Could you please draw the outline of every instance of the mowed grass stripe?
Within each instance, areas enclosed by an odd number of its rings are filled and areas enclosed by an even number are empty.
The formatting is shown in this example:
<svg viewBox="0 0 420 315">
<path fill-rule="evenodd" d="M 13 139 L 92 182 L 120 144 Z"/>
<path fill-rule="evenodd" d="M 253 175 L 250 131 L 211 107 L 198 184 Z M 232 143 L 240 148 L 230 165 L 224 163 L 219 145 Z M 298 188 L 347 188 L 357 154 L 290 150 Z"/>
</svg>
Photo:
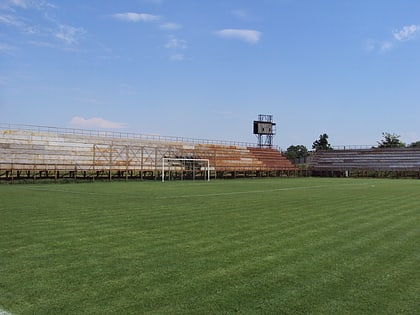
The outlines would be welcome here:
<svg viewBox="0 0 420 315">
<path fill-rule="evenodd" d="M 348 180 L 326 179 L 270 179 L 266 180 L 215 181 L 210 183 L 173 182 L 163 183 L 104 183 L 69 185 L 0 186 L 0 193 L 4 202 L 0 215 L 5 228 L 1 231 L 0 263 L 5 272 L 0 277 L 0 306 L 17 314 L 41 313 L 45 314 L 72 313 L 84 314 L 121 313 L 242 313 L 347 313 L 411 313 L 418 308 L 419 280 L 419 228 L 419 181 Z"/>
</svg>

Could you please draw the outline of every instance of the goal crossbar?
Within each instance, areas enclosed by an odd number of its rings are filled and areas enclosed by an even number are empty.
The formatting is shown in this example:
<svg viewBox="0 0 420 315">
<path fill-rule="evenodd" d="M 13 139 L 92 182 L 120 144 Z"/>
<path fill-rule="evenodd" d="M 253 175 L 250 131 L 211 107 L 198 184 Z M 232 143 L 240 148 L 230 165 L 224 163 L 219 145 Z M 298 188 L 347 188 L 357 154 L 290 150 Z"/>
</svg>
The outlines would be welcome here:
<svg viewBox="0 0 420 315">
<path fill-rule="evenodd" d="M 209 159 L 202 159 L 196 158 L 198 159 L 192 158 L 162 158 L 162 182 L 166 181 L 165 180 L 165 162 L 166 160 L 169 164 L 170 161 L 189 161 L 206 162 L 207 164 L 207 168 L 206 166 L 207 172 L 207 181 L 210 181 L 210 163 Z"/>
</svg>

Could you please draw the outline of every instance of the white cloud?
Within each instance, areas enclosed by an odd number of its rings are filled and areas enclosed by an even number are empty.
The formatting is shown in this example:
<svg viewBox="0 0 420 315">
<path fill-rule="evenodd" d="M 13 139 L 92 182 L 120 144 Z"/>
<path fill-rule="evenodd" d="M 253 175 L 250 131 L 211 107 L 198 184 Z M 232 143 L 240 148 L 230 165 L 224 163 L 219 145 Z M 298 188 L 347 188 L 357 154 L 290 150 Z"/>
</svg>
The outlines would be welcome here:
<svg viewBox="0 0 420 315">
<path fill-rule="evenodd" d="M 254 30 L 246 29 L 222 29 L 224 30 L 217 31 L 216 34 L 221 37 L 229 39 L 238 39 L 244 41 L 248 43 L 254 44 L 258 43 L 261 37 L 262 33 L 258 31 Z"/>
<path fill-rule="evenodd" d="M 28 44 L 39 47 L 44 48 L 55 48 L 55 45 L 51 44 L 53 43 L 42 41 L 37 41 L 31 40 L 27 42 Z"/>
<path fill-rule="evenodd" d="M 410 25 L 408 26 L 404 26 L 402 29 L 394 31 L 393 34 L 394 38 L 399 41 L 406 41 L 411 40 L 415 37 L 417 32 L 420 31 L 420 25 Z"/>
<path fill-rule="evenodd" d="M 179 52 L 180 51 L 187 49 L 188 45 L 187 46 L 187 41 L 180 39 L 178 39 L 173 36 L 171 36 L 168 41 L 165 45 L 165 48 L 171 50 L 170 60 L 173 61 L 181 61 L 185 60 L 185 55 Z"/>
<path fill-rule="evenodd" d="M 379 52 L 384 53 L 389 51 L 395 47 L 400 42 L 404 42 L 409 41 L 414 39 L 420 30 L 420 25 L 411 25 L 407 26 L 403 26 L 400 30 L 396 30 L 392 32 L 392 38 L 386 40 L 378 41 L 380 40 L 369 39 L 366 43 L 366 49 L 368 53 L 375 52 Z"/>
<path fill-rule="evenodd" d="M 57 46 L 45 41 L 46 38 L 53 39 L 51 38 L 59 39 L 67 45 L 72 45 L 77 44 L 80 39 L 86 32 L 83 28 L 63 24 L 45 14 L 39 15 L 43 19 L 43 23 L 36 23 L 29 19 L 23 19 L 13 13 L 11 14 L 0 14 L 0 23 L 10 27 L 14 27 L 26 35 L 31 36 L 37 35 L 39 37 L 30 37 L 33 38 L 37 38 L 35 40 L 31 39 L 26 42 L 41 47 L 48 47 L 52 48 Z M 24 9 L 34 8 L 41 9 L 47 6 L 52 7 L 44 1 L 14 0 L 16 1 L 10 1 L 8 5 L 12 5 Z M 43 38 L 43 40 L 39 42 L 38 38 Z"/>
<path fill-rule="evenodd" d="M 25 8 L 29 7 L 31 2 L 35 2 L 34 1 L 22 0 L 12 0 L 8 1 L 15 5 L 18 6 Z"/>
<path fill-rule="evenodd" d="M 155 15 L 143 13 L 125 12 L 127 13 L 118 13 L 113 15 L 114 18 L 118 20 L 130 22 L 154 22 L 159 20 L 161 18 L 157 15 Z"/>
<path fill-rule="evenodd" d="M 388 41 L 383 41 L 379 43 L 379 48 L 381 52 L 385 52 L 393 48 L 393 46 L 394 46 L 392 42 Z"/>
<path fill-rule="evenodd" d="M 29 8 L 31 4 L 29 1 L 25 0 L 10 0 L 8 1 L 7 1 L 11 7 L 19 7 L 25 9 Z"/>
<path fill-rule="evenodd" d="M 0 8 L 11 10 L 14 10 L 14 8 L 27 9 L 35 9 L 52 8 L 56 8 L 56 6 L 44 0 L 5 0 L 4 3 L 0 3 Z"/>
<path fill-rule="evenodd" d="M 77 43 L 81 36 L 83 36 L 86 32 L 83 28 L 79 28 L 63 24 L 58 25 L 58 30 L 54 33 L 55 37 L 63 41 L 68 45 L 72 45 Z"/>
<path fill-rule="evenodd" d="M 6 15 L 0 15 L 0 23 L 3 24 L 10 26 L 14 26 L 16 27 L 23 28 L 24 27 L 23 23 L 16 18 L 16 17 L 10 15 L 4 14 Z"/>
<path fill-rule="evenodd" d="M 21 31 L 22 32 L 31 35 L 40 33 L 40 31 L 37 26 L 32 26 L 28 24 L 23 20 L 15 16 L 11 15 L 3 14 L 5 15 L 0 15 L 0 24 L 2 24 L 6 25 L 10 27 L 15 27 Z"/>
<path fill-rule="evenodd" d="M 370 53 L 373 52 L 379 52 L 384 53 L 390 50 L 394 47 L 394 43 L 390 41 L 379 41 L 371 39 L 366 42 L 366 51 Z"/>
<path fill-rule="evenodd" d="M 165 45 L 165 48 L 177 50 L 182 50 L 187 48 L 187 41 L 175 38 L 176 37 L 171 37 Z"/>
<path fill-rule="evenodd" d="M 178 30 L 182 28 L 183 27 L 179 24 L 173 23 L 167 22 L 169 23 L 164 23 L 159 26 L 160 29 L 165 30 Z"/>
<path fill-rule="evenodd" d="M 123 128 L 127 126 L 127 125 L 128 124 L 109 121 L 102 118 L 95 117 L 86 119 L 87 118 L 76 116 L 71 119 L 70 124 L 75 127 L 92 128 L 116 129 L 118 129 Z"/>
</svg>

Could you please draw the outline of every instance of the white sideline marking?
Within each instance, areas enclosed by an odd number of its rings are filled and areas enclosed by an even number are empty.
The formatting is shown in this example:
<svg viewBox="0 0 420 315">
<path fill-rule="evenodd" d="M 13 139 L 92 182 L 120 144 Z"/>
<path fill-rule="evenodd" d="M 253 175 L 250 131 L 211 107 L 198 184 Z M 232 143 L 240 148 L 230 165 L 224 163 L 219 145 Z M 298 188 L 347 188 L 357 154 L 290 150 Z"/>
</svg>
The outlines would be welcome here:
<svg viewBox="0 0 420 315">
<path fill-rule="evenodd" d="M 108 193 L 99 193 L 95 192 L 79 191 L 74 191 L 62 189 L 52 189 L 46 188 L 39 186 L 34 186 L 30 187 L 25 187 L 24 189 L 37 191 L 50 192 L 56 192 L 72 194 L 82 194 L 93 195 L 108 196 L 112 194 Z M 2 315 L 1 312 L 0 315 Z"/>
<path fill-rule="evenodd" d="M 238 195 L 242 194 L 257 193 L 271 192 L 278 191 L 286 191 L 300 189 L 309 188 L 313 188 L 311 187 L 293 187 L 289 188 L 280 188 L 276 189 L 258 190 L 244 191 L 230 192 L 214 193 L 204 194 L 184 195 L 178 195 L 170 196 L 158 197 L 158 199 L 180 198 L 198 197 L 217 196 L 219 196 Z"/>
<path fill-rule="evenodd" d="M 186 198 L 197 197 L 220 196 L 239 195 L 243 194 L 258 193 L 265 193 L 283 191 L 302 190 L 322 188 L 335 187 L 358 186 L 367 186 L 374 187 L 376 186 L 369 183 L 359 184 L 349 184 L 333 185 L 320 185 L 310 186 L 290 187 L 270 189 L 252 190 L 248 191 L 226 192 L 204 194 L 184 195 L 162 196 L 156 197 L 156 199 L 165 199 Z M 114 195 L 111 193 L 89 192 L 85 191 L 73 191 L 62 189 L 52 189 L 42 186 L 31 186 L 24 189 L 39 191 L 52 192 L 57 192 L 73 194 L 84 194 L 88 195 L 109 196 Z M 139 195 L 123 194 L 127 197 L 139 198 Z M 5 315 L 3 314 L 0 313 L 0 315 Z"/>
<path fill-rule="evenodd" d="M 262 193 L 282 191 L 300 190 L 303 189 L 303 190 L 315 188 L 322 188 L 342 186 L 368 186 L 368 184 L 344 184 L 340 185 L 323 185 L 311 186 L 291 187 L 271 189 L 257 190 L 245 191 L 229 192 L 215 193 L 205 194 L 185 195 L 165 196 L 161 197 L 157 197 L 157 199 L 166 199 L 181 198 L 198 197 L 219 196 L 238 195 L 243 194 L 258 193 Z"/>
<path fill-rule="evenodd" d="M 6 311 L 2 309 L 0 309 L 0 315 L 13 315 L 13 314 Z"/>
</svg>

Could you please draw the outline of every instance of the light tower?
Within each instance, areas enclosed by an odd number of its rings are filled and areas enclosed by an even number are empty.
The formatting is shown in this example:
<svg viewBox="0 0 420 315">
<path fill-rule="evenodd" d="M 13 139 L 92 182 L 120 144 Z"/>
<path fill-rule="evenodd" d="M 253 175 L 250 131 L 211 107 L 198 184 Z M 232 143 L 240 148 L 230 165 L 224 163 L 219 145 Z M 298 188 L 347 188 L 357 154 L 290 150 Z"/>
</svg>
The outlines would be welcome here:
<svg viewBox="0 0 420 315">
<path fill-rule="evenodd" d="M 273 117 L 272 115 L 268 115 L 258 114 L 258 120 L 253 121 L 253 133 L 257 136 L 258 140 L 258 146 L 261 147 L 265 147 L 272 148 L 273 144 L 273 138 L 275 134 L 275 128 L 276 124 L 273 121 Z"/>
</svg>

